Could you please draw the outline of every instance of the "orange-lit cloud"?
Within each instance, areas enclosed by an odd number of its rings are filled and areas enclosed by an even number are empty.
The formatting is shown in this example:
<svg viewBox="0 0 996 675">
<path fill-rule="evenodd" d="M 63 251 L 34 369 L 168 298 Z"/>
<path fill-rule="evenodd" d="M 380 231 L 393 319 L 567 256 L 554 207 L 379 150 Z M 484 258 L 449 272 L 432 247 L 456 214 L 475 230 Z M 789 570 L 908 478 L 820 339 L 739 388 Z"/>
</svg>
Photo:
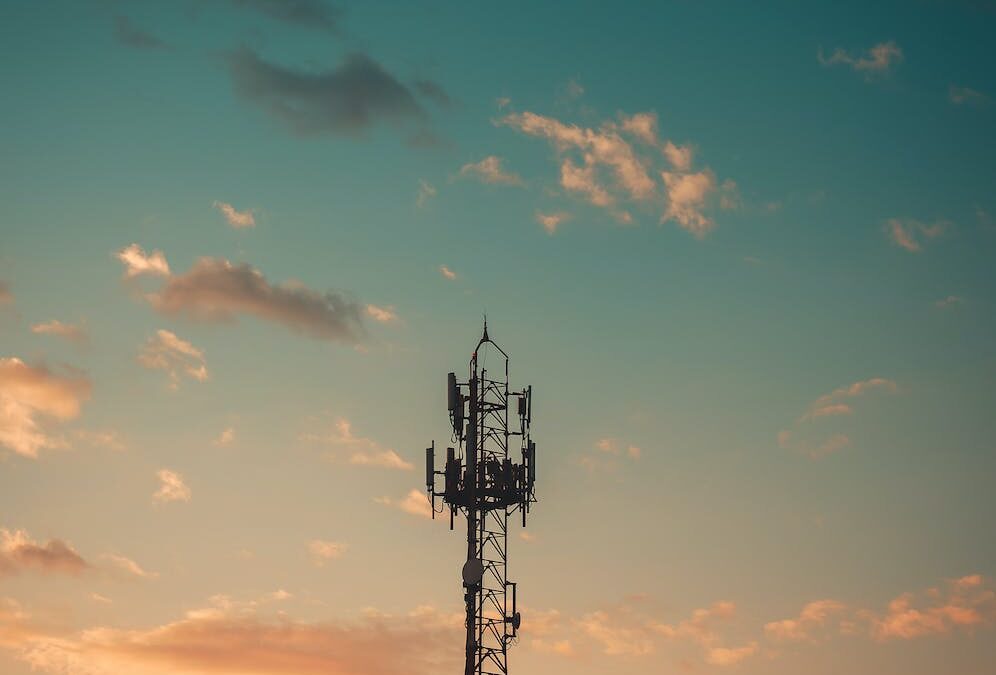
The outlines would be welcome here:
<svg viewBox="0 0 996 675">
<path fill-rule="evenodd" d="M 68 340 L 74 342 L 85 342 L 87 339 L 87 331 L 84 325 L 80 324 L 68 324 L 55 319 L 48 321 L 35 324 L 31 327 L 32 332 L 36 334 L 54 335 Z"/>
<path fill-rule="evenodd" d="M 825 66 L 830 66 L 840 64 L 846 65 L 859 72 L 863 72 L 868 76 L 875 74 L 883 74 L 888 72 L 896 65 L 902 62 L 904 58 L 903 50 L 893 41 L 887 41 L 875 45 L 863 54 L 853 55 L 842 48 L 836 48 L 829 56 L 825 56 L 821 48 L 817 54 L 819 62 Z"/>
<path fill-rule="evenodd" d="M 535 214 L 536 222 L 540 224 L 548 234 L 554 235 L 560 225 L 570 219 L 570 214 L 563 211 L 559 211 L 551 213 L 543 213 L 538 210 Z"/>
<path fill-rule="evenodd" d="M 828 618 L 833 615 L 842 612 L 845 608 L 845 604 L 829 599 L 811 601 L 803 607 L 798 617 L 765 623 L 764 629 L 766 636 L 777 641 L 808 641 L 812 642 L 816 640 L 815 633 L 826 625 Z"/>
<path fill-rule="evenodd" d="M 505 171 L 502 166 L 502 158 L 492 155 L 485 158 L 478 162 L 465 164 L 459 171 L 459 177 L 473 178 L 487 184 L 514 186 L 524 187 L 523 179 L 517 174 Z"/>
<path fill-rule="evenodd" d="M 406 494 L 404 498 L 396 499 L 386 496 L 375 498 L 374 501 L 380 504 L 398 509 L 406 513 L 423 518 L 431 519 L 433 516 L 432 507 L 426 492 L 418 489 L 413 488 Z"/>
<path fill-rule="evenodd" d="M 372 304 L 368 304 L 366 307 L 366 314 L 379 323 L 394 323 L 398 321 L 398 316 L 393 306 L 389 306 L 383 307 Z"/>
<path fill-rule="evenodd" d="M 222 431 L 212 444 L 217 447 L 222 447 L 230 445 L 235 442 L 236 432 L 233 427 L 228 427 Z"/>
<path fill-rule="evenodd" d="M 444 264 L 439 266 L 439 270 L 442 276 L 446 279 L 451 281 L 457 279 L 457 273 L 450 269 L 447 265 Z"/>
<path fill-rule="evenodd" d="M 143 568 L 135 561 L 127 557 L 121 555 L 110 553 L 106 553 L 99 557 L 107 563 L 107 565 L 112 571 L 127 578 L 148 580 L 160 577 L 158 573 L 149 571 Z"/>
<path fill-rule="evenodd" d="M 896 245 L 912 253 L 920 252 L 926 241 L 939 237 L 951 226 L 947 221 L 938 221 L 932 224 L 927 224 L 911 219 L 893 218 L 886 221 L 885 230 L 892 242 Z"/>
<path fill-rule="evenodd" d="M 170 377 L 170 386 L 174 389 L 178 387 L 181 374 L 190 378 L 202 382 L 208 379 L 208 373 L 203 352 L 187 341 L 180 338 L 168 330 L 159 329 L 155 335 L 147 340 L 138 356 L 138 361 L 144 368 L 165 371 Z"/>
<path fill-rule="evenodd" d="M 168 502 L 179 501 L 188 502 L 191 498 L 191 491 L 180 474 L 174 471 L 167 469 L 162 469 L 157 472 L 157 476 L 160 482 L 160 486 L 153 496 L 154 499 L 159 502 Z"/>
<path fill-rule="evenodd" d="M 334 430 L 326 434 L 307 434 L 303 436 L 304 440 L 320 442 L 345 450 L 345 461 L 351 464 L 361 466 L 367 466 L 408 471 L 413 469 L 414 465 L 401 457 L 394 449 L 385 447 L 371 438 L 354 435 L 351 422 L 345 418 L 338 418 L 334 425 Z"/>
<path fill-rule="evenodd" d="M 59 634 L 32 628 L 29 615 L 16 604 L 0 605 L 0 646 L 13 650 L 17 658 L 36 671 L 58 675 L 176 675 L 210 675 L 238 673 L 242 675 L 428 675 L 455 670 L 460 661 L 460 624 L 452 616 L 424 606 L 402 616 L 373 612 L 353 621 L 310 623 L 266 615 L 266 605 L 292 596 L 279 590 L 255 601 L 239 602 L 225 596 L 215 596 L 209 606 L 189 611 L 178 620 L 144 629 L 95 627 L 72 634 Z"/>
<path fill-rule="evenodd" d="M 154 250 L 147 255 L 143 248 L 136 242 L 118 251 L 115 255 L 125 266 L 125 278 L 132 278 L 143 275 L 160 276 L 170 276 L 170 268 L 162 251 Z"/>
<path fill-rule="evenodd" d="M 859 611 L 859 617 L 867 622 L 872 639 L 882 642 L 897 639 L 911 639 L 949 633 L 958 630 L 967 630 L 996 623 L 996 593 L 991 582 L 980 575 L 974 574 L 947 582 L 943 588 L 930 588 L 918 598 L 914 593 L 905 593 L 892 600 L 883 614 L 868 610 Z"/>
<path fill-rule="evenodd" d="M 36 457 L 40 449 L 65 447 L 65 441 L 46 432 L 39 423 L 37 417 L 48 417 L 63 421 L 78 417 L 82 402 L 89 397 L 91 386 L 88 380 L 79 374 L 58 375 L 41 366 L 29 366 L 16 357 L 0 358 L 0 446 L 4 446 L 25 457 Z"/>
<path fill-rule="evenodd" d="M 319 567 L 323 566 L 332 560 L 338 559 L 344 554 L 348 547 L 346 543 L 319 539 L 315 539 L 308 542 L 307 548 L 310 556 L 314 564 Z"/>
<path fill-rule="evenodd" d="M 15 574 L 25 571 L 35 571 L 47 573 L 60 573 L 76 575 L 86 570 L 90 565 L 67 543 L 58 539 L 52 539 L 45 543 L 36 542 L 23 530 L 14 530 L 0 529 L 0 575 Z"/>
<path fill-rule="evenodd" d="M 220 212 L 231 227 L 239 229 L 254 227 L 256 223 L 253 211 L 249 210 L 239 211 L 232 205 L 221 201 L 216 201 L 211 205 Z"/>
</svg>

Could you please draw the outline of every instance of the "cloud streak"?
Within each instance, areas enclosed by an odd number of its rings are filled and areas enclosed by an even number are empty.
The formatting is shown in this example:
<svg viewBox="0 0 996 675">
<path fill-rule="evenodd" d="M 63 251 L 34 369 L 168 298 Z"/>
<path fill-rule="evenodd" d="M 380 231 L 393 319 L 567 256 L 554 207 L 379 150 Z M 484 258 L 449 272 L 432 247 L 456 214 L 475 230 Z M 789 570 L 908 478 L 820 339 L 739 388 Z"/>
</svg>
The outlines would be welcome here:
<svg viewBox="0 0 996 675">
<path fill-rule="evenodd" d="M 169 376 L 171 388 L 178 388 L 181 375 L 203 382 L 209 377 L 203 352 L 166 329 L 159 329 L 154 336 L 148 339 L 138 356 L 139 364 L 148 369 L 165 371 Z"/>
<path fill-rule="evenodd" d="M 478 162 L 465 164 L 459 171 L 458 176 L 465 178 L 473 178 L 487 184 L 524 187 L 524 183 L 521 177 L 517 174 L 505 171 L 502 167 L 502 159 L 492 154 Z"/>
</svg>

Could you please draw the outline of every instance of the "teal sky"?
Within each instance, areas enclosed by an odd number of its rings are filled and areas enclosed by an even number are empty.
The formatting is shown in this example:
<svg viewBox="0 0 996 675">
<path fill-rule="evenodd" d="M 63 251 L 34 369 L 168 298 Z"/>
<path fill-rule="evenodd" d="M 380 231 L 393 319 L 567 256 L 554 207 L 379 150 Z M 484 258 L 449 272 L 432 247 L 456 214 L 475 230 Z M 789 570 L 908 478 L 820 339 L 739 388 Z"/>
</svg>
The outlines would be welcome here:
<svg viewBox="0 0 996 675">
<path fill-rule="evenodd" d="M 524 632 L 509 658 L 513 673 L 956 673 L 984 675 L 996 660 L 996 543 L 991 519 L 996 512 L 996 264 L 996 7 L 987 2 L 697 2 L 585 4 L 323 3 L 317 0 L 15 1 L 4 4 L 0 63 L 0 673 L 379 674 L 459 672 L 463 536 L 423 517 L 421 449 L 446 437 L 445 373 L 465 369 L 486 312 L 492 337 L 510 353 L 512 385 L 533 384 L 539 499 L 526 532 L 512 528 L 509 576 L 518 582 Z"/>
</svg>

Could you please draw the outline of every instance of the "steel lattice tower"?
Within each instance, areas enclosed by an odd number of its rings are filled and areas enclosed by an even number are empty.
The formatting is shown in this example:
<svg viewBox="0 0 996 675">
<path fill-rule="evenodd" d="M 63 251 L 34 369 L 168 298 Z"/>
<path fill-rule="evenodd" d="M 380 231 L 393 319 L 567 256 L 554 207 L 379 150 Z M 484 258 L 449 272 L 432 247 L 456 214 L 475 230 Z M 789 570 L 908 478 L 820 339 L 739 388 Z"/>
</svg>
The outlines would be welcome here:
<svg viewBox="0 0 996 675">
<path fill-rule="evenodd" d="M 444 471 L 435 471 L 435 441 L 426 451 L 426 483 L 435 516 L 437 499 L 443 504 L 439 512 L 449 505 L 451 530 L 457 512 L 465 513 L 467 520 L 467 558 L 462 572 L 466 606 L 466 652 L 465 675 L 507 675 L 507 649 L 516 637 L 521 619 L 516 607 L 516 585 L 507 579 L 507 537 L 509 517 L 519 511 L 524 527 L 530 506 L 535 500 L 535 446 L 530 437 L 531 409 L 531 387 L 511 392 L 508 382 L 508 355 L 488 337 L 486 320 L 483 333 L 470 361 L 468 381 L 458 382 L 454 373 L 448 375 L 448 409 L 456 447 L 448 447 Z M 498 374 L 490 373 L 485 362 L 491 347 L 499 353 Z M 518 429 L 509 430 L 509 403 L 516 401 Z M 521 463 L 514 462 L 509 453 L 515 443 L 520 446 Z M 440 493 L 435 490 L 436 476 L 443 476 L 444 488 Z"/>
</svg>

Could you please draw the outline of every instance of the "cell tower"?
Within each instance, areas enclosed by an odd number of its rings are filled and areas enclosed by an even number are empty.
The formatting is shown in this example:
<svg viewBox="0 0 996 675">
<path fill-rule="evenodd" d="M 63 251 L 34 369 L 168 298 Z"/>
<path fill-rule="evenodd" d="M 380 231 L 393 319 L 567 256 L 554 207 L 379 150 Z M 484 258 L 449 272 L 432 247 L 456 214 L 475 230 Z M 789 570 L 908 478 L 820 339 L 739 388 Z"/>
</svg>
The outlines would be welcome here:
<svg viewBox="0 0 996 675">
<path fill-rule="evenodd" d="M 435 471 L 435 440 L 426 451 L 426 482 L 434 517 L 448 506 L 451 531 L 458 511 L 467 517 L 467 558 L 462 571 L 466 605 L 466 656 L 465 675 L 507 675 L 507 649 L 516 639 L 520 623 L 516 602 L 516 584 L 507 580 L 507 537 L 509 517 L 519 511 L 524 527 L 531 503 L 535 503 L 535 444 L 530 437 L 532 387 L 510 392 L 508 381 L 508 355 L 488 337 L 486 318 L 483 334 L 469 362 L 469 380 L 461 383 L 452 372 L 448 374 L 448 407 L 455 447 L 447 447 L 444 471 Z M 491 347 L 498 353 L 497 374 L 493 374 L 484 366 Z M 519 422 L 517 430 L 509 430 L 509 404 L 514 401 Z M 516 439 L 521 449 L 521 463 L 515 463 L 509 454 Z M 443 476 L 444 491 L 436 491 L 436 476 Z M 441 500 L 440 510 L 436 510 L 437 500 Z"/>
</svg>

